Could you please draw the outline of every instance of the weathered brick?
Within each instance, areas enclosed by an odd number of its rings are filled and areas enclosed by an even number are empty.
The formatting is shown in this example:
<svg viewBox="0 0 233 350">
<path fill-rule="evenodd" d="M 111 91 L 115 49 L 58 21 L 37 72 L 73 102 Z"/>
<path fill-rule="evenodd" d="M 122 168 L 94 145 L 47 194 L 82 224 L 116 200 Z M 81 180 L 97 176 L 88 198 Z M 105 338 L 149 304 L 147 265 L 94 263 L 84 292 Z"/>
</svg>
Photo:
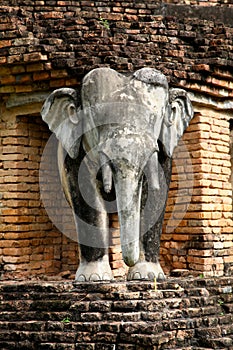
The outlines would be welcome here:
<svg viewBox="0 0 233 350">
<path fill-rule="evenodd" d="M 36 61 L 46 61 L 47 59 L 47 55 L 43 55 L 42 53 L 38 52 L 32 52 L 34 53 L 24 54 L 23 57 L 24 62 L 31 62 L 29 63 Z"/>
<path fill-rule="evenodd" d="M 33 79 L 34 81 L 38 81 L 42 80 L 42 81 L 46 80 L 50 78 L 50 74 L 47 72 L 41 72 L 37 73 L 34 73 L 33 75 Z"/>
</svg>

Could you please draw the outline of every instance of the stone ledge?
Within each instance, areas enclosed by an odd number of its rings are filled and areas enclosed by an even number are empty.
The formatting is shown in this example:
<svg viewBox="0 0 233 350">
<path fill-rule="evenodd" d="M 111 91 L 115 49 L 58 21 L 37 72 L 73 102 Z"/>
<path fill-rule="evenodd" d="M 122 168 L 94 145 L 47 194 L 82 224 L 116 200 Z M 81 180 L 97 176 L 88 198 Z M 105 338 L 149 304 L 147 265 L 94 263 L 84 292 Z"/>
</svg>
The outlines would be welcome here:
<svg viewBox="0 0 233 350">
<path fill-rule="evenodd" d="M 216 17 L 218 20 L 218 24 L 223 23 L 226 25 L 232 26 L 233 8 L 224 6 L 212 6 L 214 5 L 207 6 L 189 5 L 191 4 L 184 5 L 186 4 L 170 4 L 172 3 L 165 4 L 163 3 L 159 5 L 154 9 L 154 14 L 158 15 L 169 16 L 174 16 L 180 18 L 197 18 L 202 20 L 211 21 L 216 21 Z"/>
</svg>

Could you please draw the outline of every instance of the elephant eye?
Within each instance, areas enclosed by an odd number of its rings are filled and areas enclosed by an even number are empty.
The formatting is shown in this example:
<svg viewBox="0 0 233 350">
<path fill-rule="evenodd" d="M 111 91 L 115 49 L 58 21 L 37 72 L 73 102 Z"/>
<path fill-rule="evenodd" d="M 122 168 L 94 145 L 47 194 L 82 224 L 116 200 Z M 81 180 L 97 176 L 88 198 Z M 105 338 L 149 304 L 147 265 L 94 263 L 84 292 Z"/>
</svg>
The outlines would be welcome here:
<svg viewBox="0 0 233 350">
<path fill-rule="evenodd" d="M 77 124 L 79 120 L 78 121 L 76 108 L 74 104 L 70 104 L 68 108 L 68 114 L 70 119 L 72 123 Z"/>
</svg>

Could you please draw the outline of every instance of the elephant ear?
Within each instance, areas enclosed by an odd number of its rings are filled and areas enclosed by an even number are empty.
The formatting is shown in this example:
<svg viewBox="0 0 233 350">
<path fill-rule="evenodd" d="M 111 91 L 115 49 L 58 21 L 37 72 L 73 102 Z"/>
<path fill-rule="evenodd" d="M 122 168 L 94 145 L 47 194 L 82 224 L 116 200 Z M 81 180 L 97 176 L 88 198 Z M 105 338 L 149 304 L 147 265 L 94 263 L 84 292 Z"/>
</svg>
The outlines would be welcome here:
<svg viewBox="0 0 233 350">
<path fill-rule="evenodd" d="M 81 119 L 81 114 L 77 106 L 77 94 L 75 90 L 70 88 L 62 88 L 56 90 L 49 95 L 46 100 L 42 108 L 41 112 L 42 118 L 48 125 L 50 130 L 55 133 L 56 136 L 60 142 L 71 158 L 76 158 L 78 155 L 82 132 Z"/>
<path fill-rule="evenodd" d="M 163 121 L 159 138 L 163 145 L 166 153 L 169 157 L 173 157 L 172 156 L 174 149 L 177 145 L 179 140 L 188 126 L 190 121 L 193 117 L 193 110 L 191 102 L 186 91 L 182 89 L 174 88 L 169 90 L 169 100 L 170 104 L 167 109 L 166 114 Z"/>
</svg>

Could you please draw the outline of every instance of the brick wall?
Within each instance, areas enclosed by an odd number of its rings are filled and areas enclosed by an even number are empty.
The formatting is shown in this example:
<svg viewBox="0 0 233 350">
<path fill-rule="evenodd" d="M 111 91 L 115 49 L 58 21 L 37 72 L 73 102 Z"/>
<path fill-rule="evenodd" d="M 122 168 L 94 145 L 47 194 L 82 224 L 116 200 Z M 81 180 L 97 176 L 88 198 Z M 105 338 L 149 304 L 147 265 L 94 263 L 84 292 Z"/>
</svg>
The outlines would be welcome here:
<svg viewBox="0 0 233 350">
<path fill-rule="evenodd" d="M 19 116 L 12 120 L 1 124 L 2 128 L 1 133 L 1 186 L 3 194 L 1 214 L 2 220 L 1 230 L 2 238 L 0 242 L 3 268 L 5 272 L 17 270 L 20 271 L 27 269 L 33 273 L 35 269 L 43 272 L 48 271 L 55 262 L 53 260 L 52 243 L 59 245 L 61 242 L 61 236 L 57 233 L 52 232 L 52 225 L 48 218 L 46 219 L 44 211 L 41 207 L 38 180 L 38 172 L 40 161 L 40 153 L 47 137 L 48 132 L 45 127 L 41 122 L 39 118 L 28 118 L 23 116 Z M 48 245 L 52 246 L 50 250 L 46 247 Z M 56 267 L 58 272 L 59 266 Z"/>
<path fill-rule="evenodd" d="M 1 268 L 4 278 L 20 277 L 38 274 L 45 274 L 58 273 L 63 269 L 64 259 L 64 251 L 67 245 L 61 235 L 52 224 L 47 215 L 40 200 L 39 179 L 39 169 L 43 148 L 47 140 L 49 133 L 47 127 L 41 120 L 40 116 L 16 116 L 15 118 L 1 123 L 2 128 L 1 133 L 1 165 L 0 170 L 1 174 L 0 178 L 2 198 L 1 205 L 1 238 L 0 242 L 1 256 Z M 71 253 L 69 264 L 73 263 Z"/>
<path fill-rule="evenodd" d="M 232 189 L 230 181 L 231 170 L 230 153 L 230 132 L 228 119 L 223 111 L 219 112 L 210 108 L 203 108 L 199 106 L 199 110 L 192 121 L 175 152 L 174 159 L 172 181 L 170 189 L 165 221 L 162 248 L 162 256 L 164 260 L 164 267 L 171 265 L 175 268 L 202 271 L 207 275 L 222 275 L 223 271 L 227 272 L 233 261 L 232 232 Z"/>
<path fill-rule="evenodd" d="M 183 268 L 207 275 L 222 275 L 224 271 L 230 273 L 232 264 L 232 198 L 229 133 L 229 120 L 233 118 L 232 105 L 233 30 L 231 20 L 233 11 L 231 2 L 211 1 L 191 1 L 191 8 L 186 1 L 169 1 L 157 4 L 152 1 L 143 2 L 79 1 L 74 3 L 70 1 L 3 1 L 0 10 L 0 57 L 1 155 L 0 176 L 1 190 L 1 244 L 4 276 L 46 274 L 70 270 L 73 275 L 77 262 L 77 245 L 53 226 L 42 205 L 39 195 L 39 168 L 42 151 L 50 135 L 39 116 L 39 111 L 46 96 L 56 88 L 65 86 L 79 89 L 81 80 L 85 74 L 93 68 L 101 66 L 109 66 L 121 72 L 133 71 L 144 66 L 150 66 L 161 70 L 167 77 L 171 86 L 184 88 L 189 91 L 195 110 L 195 116 L 174 156 L 173 179 L 169 196 L 161 250 L 161 260 L 166 271 Z M 110 250 L 111 262 L 116 278 L 126 270 L 121 258 L 117 217 L 113 215 L 111 221 L 113 235 Z M 68 215 L 60 218 L 63 229 L 72 233 L 73 227 Z M 56 200 L 56 188 L 58 184 L 50 171 Z"/>
</svg>

